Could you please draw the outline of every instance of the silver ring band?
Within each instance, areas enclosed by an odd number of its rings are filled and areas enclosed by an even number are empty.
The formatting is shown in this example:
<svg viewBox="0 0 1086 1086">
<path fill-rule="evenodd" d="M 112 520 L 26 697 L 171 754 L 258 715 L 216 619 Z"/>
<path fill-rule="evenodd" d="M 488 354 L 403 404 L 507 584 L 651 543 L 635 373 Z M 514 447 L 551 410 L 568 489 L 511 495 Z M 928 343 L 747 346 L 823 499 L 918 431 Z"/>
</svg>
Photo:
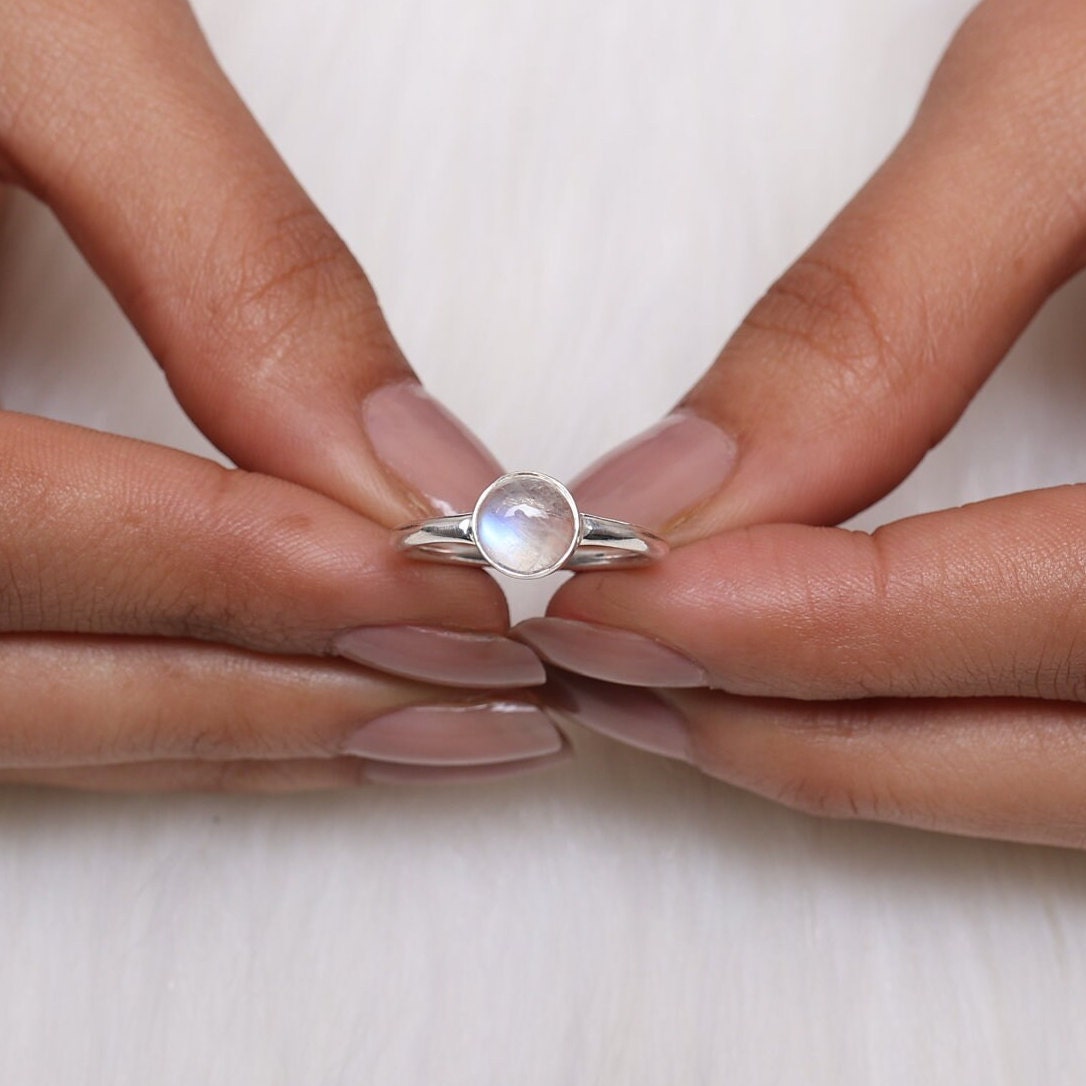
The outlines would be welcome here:
<svg viewBox="0 0 1086 1086">
<path fill-rule="evenodd" d="M 440 517 L 396 529 L 396 545 L 413 557 L 431 561 L 491 567 L 516 578 L 541 578 L 562 569 L 575 571 L 626 568 L 648 564 L 666 555 L 669 545 L 655 534 L 626 522 L 580 512 L 568 490 L 553 478 L 536 472 L 514 472 L 501 477 L 484 490 L 472 512 Z"/>
</svg>

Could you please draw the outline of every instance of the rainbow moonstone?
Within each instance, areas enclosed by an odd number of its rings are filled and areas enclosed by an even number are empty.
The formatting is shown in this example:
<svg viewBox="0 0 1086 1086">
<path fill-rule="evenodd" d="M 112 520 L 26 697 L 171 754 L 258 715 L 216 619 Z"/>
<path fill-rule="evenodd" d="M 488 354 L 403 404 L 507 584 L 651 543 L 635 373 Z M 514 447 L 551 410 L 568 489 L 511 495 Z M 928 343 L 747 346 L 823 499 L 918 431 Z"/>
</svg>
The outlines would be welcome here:
<svg viewBox="0 0 1086 1086">
<path fill-rule="evenodd" d="M 473 514 L 474 539 L 481 553 L 494 567 L 513 577 L 539 577 L 556 571 L 574 550 L 580 535 L 580 519 L 576 506 L 565 487 L 549 476 L 531 472 L 517 472 L 500 477 L 482 494 Z"/>
</svg>

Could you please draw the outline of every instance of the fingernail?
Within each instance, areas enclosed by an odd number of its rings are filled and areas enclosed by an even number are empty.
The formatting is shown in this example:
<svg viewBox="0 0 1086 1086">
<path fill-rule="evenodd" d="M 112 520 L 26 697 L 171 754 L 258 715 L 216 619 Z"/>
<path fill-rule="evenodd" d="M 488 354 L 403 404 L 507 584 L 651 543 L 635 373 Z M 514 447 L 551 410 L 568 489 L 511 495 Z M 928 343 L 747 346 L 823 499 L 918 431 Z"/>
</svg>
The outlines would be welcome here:
<svg viewBox="0 0 1086 1086">
<path fill-rule="evenodd" d="M 513 634 L 526 642 L 546 661 L 569 671 L 614 683 L 638 686 L 674 687 L 695 687 L 708 685 L 707 675 L 701 666 L 670 647 L 631 631 L 567 619 L 551 618 L 535 618 L 523 621 L 514 628 Z"/>
<path fill-rule="evenodd" d="M 453 767 L 410 765 L 372 761 L 365 764 L 362 776 L 367 780 L 376 783 L 403 784 L 440 784 L 473 783 L 525 774 L 567 762 L 571 756 L 571 747 L 564 742 L 560 749 L 550 754 L 495 764 Z"/>
<path fill-rule="evenodd" d="M 594 731 L 639 749 L 688 763 L 692 762 L 688 731 L 684 721 L 677 711 L 651 692 L 635 688 L 610 685 L 573 675 L 552 674 L 544 695 L 549 706 L 569 719 Z"/>
<path fill-rule="evenodd" d="M 562 744 L 561 736 L 548 717 L 536 706 L 517 701 L 465 705 L 415 705 L 396 710 L 369 721 L 348 738 L 342 749 L 343 753 L 414 765 L 459 766 L 507 762 L 554 753 Z"/>
<path fill-rule="evenodd" d="M 682 408 L 595 462 L 572 483 L 571 489 L 580 507 L 590 514 L 624 519 L 648 528 L 661 529 L 714 494 L 730 476 L 737 460 L 736 441 L 713 423 Z"/>
<path fill-rule="evenodd" d="M 503 473 L 501 466 L 489 451 L 451 412 L 432 397 L 415 381 L 405 381 L 383 385 L 366 396 L 362 409 L 363 426 L 378 458 L 411 489 L 426 499 L 439 514 L 448 515 L 471 511 L 483 489 Z"/>
<path fill-rule="evenodd" d="M 455 631 L 423 626 L 358 627 L 336 636 L 334 647 L 337 654 L 359 663 L 398 675 L 455 686 L 536 686 L 546 680 L 542 662 L 529 647 L 511 639 L 493 634 Z"/>
</svg>

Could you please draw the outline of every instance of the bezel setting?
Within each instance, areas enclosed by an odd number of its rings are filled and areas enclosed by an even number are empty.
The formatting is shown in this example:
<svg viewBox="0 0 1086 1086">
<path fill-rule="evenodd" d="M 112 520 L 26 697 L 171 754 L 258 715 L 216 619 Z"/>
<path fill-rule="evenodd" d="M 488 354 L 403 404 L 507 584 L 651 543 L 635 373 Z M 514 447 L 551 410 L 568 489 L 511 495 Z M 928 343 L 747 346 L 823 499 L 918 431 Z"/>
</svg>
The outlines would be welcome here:
<svg viewBox="0 0 1086 1086">
<path fill-rule="evenodd" d="M 510 577 L 521 579 L 536 579 L 550 575 L 560 570 L 575 552 L 584 534 L 584 520 L 569 490 L 561 482 L 541 472 L 519 471 L 504 474 L 488 486 L 481 494 L 472 513 L 470 530 L 474 544 L 489 565 Z M 543 568 L 528 570 L 512 566 L 487 546 L 485 540 L 486 532 L 480 533 L 480 524 L 487 511 L 488 504 L 495 492 L 509 489 L 521 480 L 544 485 L 567 507 L 571 516 L 572 530 L 568 541 L 560 557 Z"/>
</svg>

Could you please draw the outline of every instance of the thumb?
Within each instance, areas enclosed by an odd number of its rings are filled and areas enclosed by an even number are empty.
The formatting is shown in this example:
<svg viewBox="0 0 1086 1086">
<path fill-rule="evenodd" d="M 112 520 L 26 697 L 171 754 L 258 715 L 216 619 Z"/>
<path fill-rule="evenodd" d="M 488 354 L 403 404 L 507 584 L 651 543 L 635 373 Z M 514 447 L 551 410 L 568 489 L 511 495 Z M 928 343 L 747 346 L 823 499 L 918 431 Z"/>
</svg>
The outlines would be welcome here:
<svg viewBox="0 0 1086 1086">
<path fill-rule="evenodd" d="M 709 686 L 742 695 L 825 700 L 894 697 L 962 697 L 1007 696 L 1086 701 L 1083 538 L 1086 531 L 1086 484 L 1022 493 L 894 522 L 870 535 L 844 529 L 769 523 L 696 541 L 651 570 L 585 574 L 561 586 L 545 618 L 529 619 L 517 630 L 547 660 L 565 669 L 615 682 L 660 686 Z"/>
</svg>

